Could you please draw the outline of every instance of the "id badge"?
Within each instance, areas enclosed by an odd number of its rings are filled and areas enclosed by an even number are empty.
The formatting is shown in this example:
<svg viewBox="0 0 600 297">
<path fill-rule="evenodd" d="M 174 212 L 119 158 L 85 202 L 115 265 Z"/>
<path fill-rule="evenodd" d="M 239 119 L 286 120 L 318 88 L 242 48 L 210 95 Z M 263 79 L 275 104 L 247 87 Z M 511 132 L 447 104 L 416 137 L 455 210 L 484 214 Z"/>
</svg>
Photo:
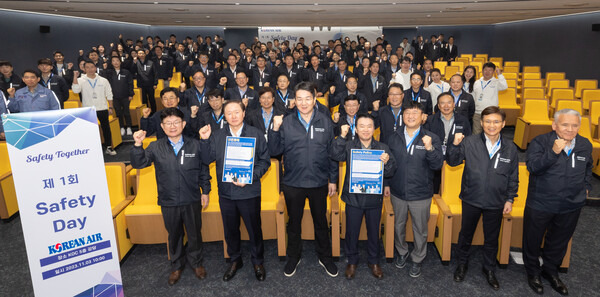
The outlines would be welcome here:
<svg viewBox="0 0 600 297">
<path fill-rule="evenodd" d="M 97 94 L 94 92 L 92 95 L 92 99 L 97 99 Z"/>
<path fill-rule="evenodd" d="M 259 83 L 259 87 L 262 87 L 263 86 L 263 82 L 261 80 Z"/>
<path fill-rule="evenodd" d="M 446 155 L 446 152 L 447 146 L 444 144 L 441 146 L 443 155 Z"/>
</svg>

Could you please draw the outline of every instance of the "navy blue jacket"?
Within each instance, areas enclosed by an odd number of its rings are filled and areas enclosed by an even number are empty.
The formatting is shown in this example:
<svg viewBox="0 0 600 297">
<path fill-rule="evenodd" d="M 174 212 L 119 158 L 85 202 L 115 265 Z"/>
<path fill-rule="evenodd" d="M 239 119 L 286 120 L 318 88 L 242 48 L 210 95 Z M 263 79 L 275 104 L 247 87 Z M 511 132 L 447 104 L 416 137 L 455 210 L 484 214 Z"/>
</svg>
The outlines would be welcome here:
<svg viewBox="0 0 600 297">
<path fill-rule="evenodd" d="M 579 135 L 576 136 L 576 143 L 570 157 L 563 151 L 559 154 L 555 154 L 552 147 L 557 137 L 555 131 L 546 134 L 540 135 L 533 139 L 527 150 L 527 167 L 530 173 L 528 193 L 526 205 L 537 210 L 552 213 L 566 213 L 579 209 L 585 205 L 587 191 L 592 191 L 591 183 L 593 162 L 592 155 L 592 146 L 588 139 Z"/>
</svg>

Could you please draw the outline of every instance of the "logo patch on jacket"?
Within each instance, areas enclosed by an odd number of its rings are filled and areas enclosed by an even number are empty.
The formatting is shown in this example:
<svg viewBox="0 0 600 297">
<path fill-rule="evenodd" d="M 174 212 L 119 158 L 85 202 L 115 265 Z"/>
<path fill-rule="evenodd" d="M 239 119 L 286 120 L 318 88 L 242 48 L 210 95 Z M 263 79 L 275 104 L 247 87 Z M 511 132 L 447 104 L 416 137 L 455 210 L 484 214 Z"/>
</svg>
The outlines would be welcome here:
<svg viewBox="0 0 600 297">
<path fill-rule="evenodd" d="M 187 158 L 192 158 L 196 156 L 196 154 L 194 153 L 192 154 L 184 154 L 184 157 Z"/>
<path fill-rule="evenodd" d="M 580 161 L 586 161 L 586 157 L 578 156 L 576 156 L 577 160 Z"/>
<path fill-rule="evenodd" d="M 511 161 L 511 159 L 503 158 L 499 158 L 499 161 L 505 163 L 510 163 Z"/>
<path fill-rule="evenodd" d="M 314 131 L 317 132 L 325 132 L 325 129 L 323 128 L 316 128 L 315 126 Z"/>
</svg>

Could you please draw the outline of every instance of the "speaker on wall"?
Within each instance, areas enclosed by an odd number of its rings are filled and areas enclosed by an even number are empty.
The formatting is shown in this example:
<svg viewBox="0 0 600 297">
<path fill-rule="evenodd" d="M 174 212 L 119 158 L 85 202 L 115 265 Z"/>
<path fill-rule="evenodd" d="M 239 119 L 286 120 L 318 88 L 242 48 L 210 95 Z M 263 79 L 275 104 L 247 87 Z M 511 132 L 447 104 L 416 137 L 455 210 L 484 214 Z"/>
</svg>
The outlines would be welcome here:
<svg viewBox="0 0 600 297">
<path fill-rule="evenodd" d="M 41 34 L 42 33 L 50 33 L 50 26 L 41 25 L 39 28 Z"/>
<path fill-rule="evenodd" d="M 592 24 L 592 31 L 600 31 L 600 24 Z"/>
</svg>

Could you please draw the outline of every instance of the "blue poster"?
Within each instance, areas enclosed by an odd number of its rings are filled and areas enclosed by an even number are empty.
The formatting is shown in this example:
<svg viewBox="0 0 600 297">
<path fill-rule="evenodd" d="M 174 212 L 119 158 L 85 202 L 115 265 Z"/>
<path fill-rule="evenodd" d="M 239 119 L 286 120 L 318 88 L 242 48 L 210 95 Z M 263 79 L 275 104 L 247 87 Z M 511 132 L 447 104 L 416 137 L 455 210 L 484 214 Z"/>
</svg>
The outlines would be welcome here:
<svg viewBox="0 0 600 297">
<path fill-rule="evenodd" d="M 223 172 L 222 182 L 235 182 L 247 184 L 252 184 L 253 169 L 254 161 L 254 154 L 256 139 L 247 137 L 235 137 L 229 136 L 226 140 L 225 154 Z"/>
<path fill-rule="evenodd" d="M 383 182 L 383 162 L 379 159 L 384 152 L 383 150 L 374 150 L 352 149 L 351 154 L 350 174 L 349 187 L 350 193 L 363 194 L 382 194 Z"/>
</svg>

